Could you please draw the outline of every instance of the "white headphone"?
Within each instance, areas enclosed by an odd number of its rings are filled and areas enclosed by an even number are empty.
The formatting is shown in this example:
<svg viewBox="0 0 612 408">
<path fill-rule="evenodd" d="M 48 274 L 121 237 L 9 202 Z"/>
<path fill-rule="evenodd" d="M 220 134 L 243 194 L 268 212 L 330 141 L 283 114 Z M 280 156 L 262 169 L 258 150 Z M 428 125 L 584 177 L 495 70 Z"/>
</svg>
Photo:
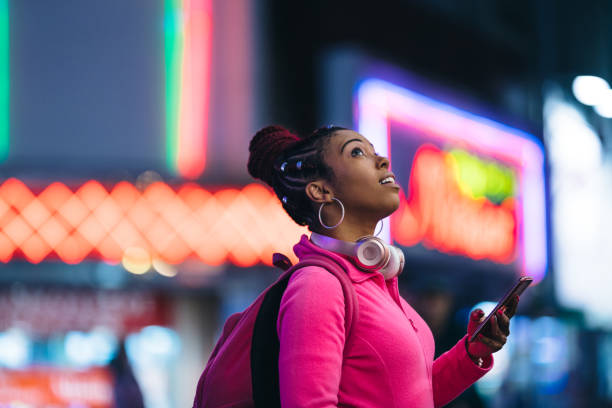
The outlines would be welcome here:
<svg viewBox="0 0 612 408">
<path fill-rule="evenodd" d="M 363 270 L 371 272 L 380 272 L 386 280 L 391 279 L 401 274 L 405 261 L 403 252 L 398 248 L 387 244 L 379 238 L 372 236 L 366 236 L 359 239 L 355 242 L 349 242 L 335 239 L 327 236 L 312 232 L 310 238 L 313 243 L 322 248 L 333 252 L 337 252 L 348 256 Z"/>
</svg>

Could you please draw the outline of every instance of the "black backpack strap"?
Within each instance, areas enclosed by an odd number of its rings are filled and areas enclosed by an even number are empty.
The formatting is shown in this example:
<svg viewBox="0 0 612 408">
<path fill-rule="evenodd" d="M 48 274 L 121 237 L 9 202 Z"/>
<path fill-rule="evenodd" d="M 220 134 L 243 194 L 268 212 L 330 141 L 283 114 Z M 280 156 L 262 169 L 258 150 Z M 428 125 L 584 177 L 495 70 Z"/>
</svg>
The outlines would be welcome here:
<svg viewBox="0 0 612 408">
<path fill-rule="evenodd" d="M 318 266 L 323 267 L 339 279 L 342 286 L 345 302 L 345 345 L 347 344 L 358 315 L 358 308 L 356 295 L 352 283 L 343 267 L 330 258 L 322 256 L 312 256 L 290 268 L 281 278 L 269 288 L 262 302 L 254 325 L 251 348 L 251 371 L 253 398 L 256 407 L 280 407 L 279 366 L 279 356 L 280 344 L 276 328 L 281 300 L 293 272 L 300 268 L 308 266 Z"/>
</svg>

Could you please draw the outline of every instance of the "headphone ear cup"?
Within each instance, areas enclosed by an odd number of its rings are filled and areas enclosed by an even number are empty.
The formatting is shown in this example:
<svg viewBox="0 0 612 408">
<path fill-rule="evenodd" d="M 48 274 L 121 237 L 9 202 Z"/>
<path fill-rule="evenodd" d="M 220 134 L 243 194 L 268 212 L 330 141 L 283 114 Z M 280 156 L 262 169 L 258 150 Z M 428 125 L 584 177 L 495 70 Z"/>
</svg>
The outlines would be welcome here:
<svg viewBox="0 0 612 408">
<path fill-rule="evenodd" d="M 382 269 L 380 271 L 386 280 L 391 279 L 401 274 L 405 262 L 403 253 L 400 249 L 390 245 L 388 245 L 389 250 L 390 254 L 390 259 L 386 266 Z"/>
<path fill-rule="evenodd" d="M 400 264 L 398 270 L 398 276 L 402 273 L 405 265 L 405 257 L 403 252 L 400 248 L 394 247 L 393 248 L 396 252 L 398 255 L 400 262 Z"/>
<path fill-rule="evenodd" d="M 360 241 L 356 249 L 355 258 L 360 267 L 367 270 L 376 270 L 387 264 L 391 256 L 391 253 L 388 245 L 378 238 L 374 237 L 368 237 Z"/>
</svg>

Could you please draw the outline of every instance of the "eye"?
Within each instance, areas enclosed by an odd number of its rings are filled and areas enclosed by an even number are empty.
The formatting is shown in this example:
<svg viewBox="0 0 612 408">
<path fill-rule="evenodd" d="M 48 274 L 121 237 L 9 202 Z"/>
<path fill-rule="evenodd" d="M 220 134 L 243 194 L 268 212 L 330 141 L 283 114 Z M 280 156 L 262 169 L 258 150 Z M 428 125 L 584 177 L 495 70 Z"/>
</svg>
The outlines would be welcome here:
<svg viewBox="0 0 612 408">
<path fill-rule="evenodd" d="M 361 155 L 365 155 L 364 154 L 363 150 L 359 147 L 355 147 L 355 148 L 351 150 L 351 156 L 354 157 Z"/>
</svg>

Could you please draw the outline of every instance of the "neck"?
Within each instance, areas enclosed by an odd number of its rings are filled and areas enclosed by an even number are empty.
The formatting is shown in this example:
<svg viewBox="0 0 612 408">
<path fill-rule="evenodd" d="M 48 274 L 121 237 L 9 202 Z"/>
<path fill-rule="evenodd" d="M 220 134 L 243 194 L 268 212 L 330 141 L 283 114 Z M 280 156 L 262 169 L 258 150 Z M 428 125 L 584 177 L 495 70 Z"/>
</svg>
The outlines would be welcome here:
<svg viewBox="0 0 612 408">
<path fill-rule="evenodd" d="M 365 223 L 362 221 L 358 223 L 356 222 L 352 222 L 347 216 L 340 226 L 333 229 L 329 229 L 319 228 L 316 232 L 322 235 L 325 235 L 335 239 L 351 242 L 355 242 L 361 237 L 374 235 L 376 226 L 376 222 Z"/>
</svg>

